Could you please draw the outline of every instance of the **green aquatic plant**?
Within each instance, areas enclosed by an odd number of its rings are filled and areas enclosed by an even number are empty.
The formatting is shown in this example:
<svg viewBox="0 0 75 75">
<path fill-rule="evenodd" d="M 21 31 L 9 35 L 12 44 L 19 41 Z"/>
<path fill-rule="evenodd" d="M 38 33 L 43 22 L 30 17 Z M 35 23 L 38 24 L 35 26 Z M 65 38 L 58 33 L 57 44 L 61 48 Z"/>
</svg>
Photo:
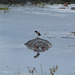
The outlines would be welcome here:
<svg viewBox="0 0 75 75">
<path fill-rule="evenodd" d="M 8 10 L 10 8 L 4 7 L 0 7 L 0 10 Z"/>
</svg>

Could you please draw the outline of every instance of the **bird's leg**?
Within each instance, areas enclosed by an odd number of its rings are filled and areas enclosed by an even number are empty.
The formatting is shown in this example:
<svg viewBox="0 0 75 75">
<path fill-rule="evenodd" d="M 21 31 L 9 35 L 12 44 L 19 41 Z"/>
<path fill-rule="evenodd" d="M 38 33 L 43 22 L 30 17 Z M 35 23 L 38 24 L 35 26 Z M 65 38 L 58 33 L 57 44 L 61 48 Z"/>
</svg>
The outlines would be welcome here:
<svg viewBox="0 0 75 75">
<path fill-rule="evenodd" d="M 34 57 L 35 58 L 37 58 L 40 54 L 41 53 L 37 53 Z"/>
</svg>

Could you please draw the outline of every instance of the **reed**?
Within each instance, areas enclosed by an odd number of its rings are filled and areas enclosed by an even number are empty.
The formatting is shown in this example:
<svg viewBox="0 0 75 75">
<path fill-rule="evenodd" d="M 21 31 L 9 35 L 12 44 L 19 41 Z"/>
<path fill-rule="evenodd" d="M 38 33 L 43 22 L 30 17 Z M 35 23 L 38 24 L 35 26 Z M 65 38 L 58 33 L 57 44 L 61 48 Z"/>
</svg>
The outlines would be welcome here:
<svg viewBox="0 0 75 75">
<path fill-rule="evenodd" d="M 39 74 L 39 71 L 38 73 L 35 67 L 27 67 L 29 72 L 31 75 L 36 75 L 37 74 L 38 75 L 47 75 L 46 72 L 43 72 L 43 68 L 41 63 L 40 65 L 40 69 L 41 73 Z M 48 70 L 50 71 L 49 75 L 55 75 L 55 73 L 56 73 L 58 69 L 58 65 L 54 66 Z M 36 74 L 35 74 L 35 73 L 36 73 Z"/>
<path fill-rule="evenodd" d="M 42 64 L 40 65 L 41 71 L 41 75 L 43 75 L 43 71 Z"/>
<path fill-rule="evenodd" d="M 52 67 L 54 68 L 50 68 L 50 74 L 52 75 L 56 74 L 55 73 L 58 69 L 58 65 L 54 66 Z"/>
</svg>

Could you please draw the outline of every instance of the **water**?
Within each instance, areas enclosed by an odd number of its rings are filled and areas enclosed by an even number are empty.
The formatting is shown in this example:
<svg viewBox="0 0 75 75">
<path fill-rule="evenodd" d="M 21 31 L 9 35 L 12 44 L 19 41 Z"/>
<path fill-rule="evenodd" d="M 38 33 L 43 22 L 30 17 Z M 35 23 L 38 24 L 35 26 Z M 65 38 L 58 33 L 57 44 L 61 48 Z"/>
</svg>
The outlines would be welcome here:
<svg viewBox="0 0 75 75">
<path fill-rule="evenodd" d="M 47 72 L 48 75 L 49 73 L 49 68 L 50 68 L 57 65 L 59 66 L 58 71 L 57 73 L 63 75 L 67 74 L 67 75 L 71 73 L 73 75 L 75 71 L 75 69 L 72 67 L 75 67 L 75 47 L 72 45 L 75 45 L 75 39 L 73 39 L 75 36 L 70 33 L 73 31 L 75 31 L 75 11 L 73 11 L 69 8 L 72 6 L 75 6 L 75 5 L 68 5 L 70 6 L 63 10 L 61 8 L 60 10 L 57 8 L 61 7 L 61 5 L 57 5 L 51 6 L 48 5 L 44 7 L 46 8 L 32 7 L 28 6 L 22 7 L 23 6 L 15 7 L 9 7 L 11 8 L 7 13 L 3 13 L 3 11 L 0 11 L 0 74 L 3 75 L 25 75 L 29 74 L 28 71 L 27 67 L 36 67 L 38 74 L 41 74 L 40 68 L 40 64 L 42 64 L 43 70 L 43 72 Z M 50 41 L 53 45 L 54 46 L 47 51 L 42 53 L 41 53 L 39 57 L 35 59 L 34 57 L 33 57 L 36 53 L 31 50 L 27 49 L 27 47 L 23 44 L 27 42 L 27 41 L 37 37 L 37 35 L 33 32 L 36 30 L 37 30 L 42 34 L 40 38 L 46 39 L 46 40 Z M 61 38 L 63 37 L 68 37 L 66 38 Z"/>
</svg>

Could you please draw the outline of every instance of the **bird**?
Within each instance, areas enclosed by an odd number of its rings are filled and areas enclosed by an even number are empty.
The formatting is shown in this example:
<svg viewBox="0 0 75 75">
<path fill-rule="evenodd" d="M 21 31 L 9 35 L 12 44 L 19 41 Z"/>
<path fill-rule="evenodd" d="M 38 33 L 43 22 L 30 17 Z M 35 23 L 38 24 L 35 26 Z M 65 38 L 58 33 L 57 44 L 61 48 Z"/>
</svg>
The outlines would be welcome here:
<svg viewBox="0 0 75 75">
<path fill-rule="evenodd" d="M 24 46 L 25 44 L 28 49 L 32 50 L 37 53 L 34 57 L 35 58 L 37 58 L 40 54 L 40 52 L 44 52 L 48 50 L 48 49 L 52 47 L 52 43 L 44 39 L 37 37 L 35 38 L 30 40 L 25 43 Z M 38 32 L 36 33 L 39 34 L 38 36 L 41 34 Z"/>
</svg>

